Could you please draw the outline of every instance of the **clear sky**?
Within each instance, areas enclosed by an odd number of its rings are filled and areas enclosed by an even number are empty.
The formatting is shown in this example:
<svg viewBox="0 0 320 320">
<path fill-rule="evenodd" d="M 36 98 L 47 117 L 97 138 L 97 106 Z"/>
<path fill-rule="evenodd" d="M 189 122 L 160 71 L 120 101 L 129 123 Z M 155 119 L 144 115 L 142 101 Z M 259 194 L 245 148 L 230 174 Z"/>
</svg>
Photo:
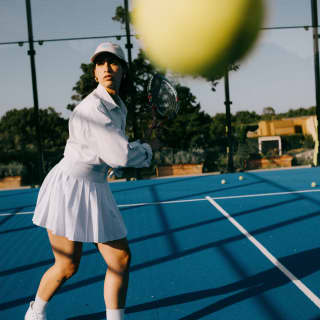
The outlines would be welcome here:
<svg viewBox="0 0 320 320">
<path fill-rule="evenodd" d="M 278 112 L 285 112 L 291 108 L 308 107 L 315 105 L 313 44 L 312 29 L 290 29 L 286 30 L 263 30 L 255 49 L 241 65 L 240 71 L 230 73 L 230 91 L 232 103 L 232 114 L 243 109 L 261 113 L 264 107 L 271 106 Z M 34 40 L 61 38 L 116 35 L 125 33 L 120 24 L 112 20 L 117 6 L 123 4 L 123 0 L 54 0 L 31 0 Z M 70 113 L 65 107 L 71 102 L 72 89 L 81 74 L 80 64 L 89 62 L 90 56 L 102 39 L 56 42 L 46 42 L 41 46 L 35 43 L 39 104 L 42 109 L 51 106 L 67 118 Z M 33 102 L 30 66 L 27 43 L 22 47 L 16 45 L 0 45 L 0 116 L 12 108 L 33 107 Z M 311 0 L 267 0 L 268 16 L 264 27 L 299 26 L 311 25 Z M 21 41 L 28 39 L 25 4 L 25 0 L 0 0 L 0 42 Z M 183 78 L 178 80 L 183 84 L 188 86 L 201 104 L 203 110 L 212 115 L 224 111 L 224 87 L 222 81 L 218 86 L 216 92 L 212 92 L 207 82 L 200 79 Z M 134 40 L 133 57 L 137 54 L 139 47 L 138 41 Z M 124 46 L 124 39 L 120 41 L 112 39 Z"/>
</svg>

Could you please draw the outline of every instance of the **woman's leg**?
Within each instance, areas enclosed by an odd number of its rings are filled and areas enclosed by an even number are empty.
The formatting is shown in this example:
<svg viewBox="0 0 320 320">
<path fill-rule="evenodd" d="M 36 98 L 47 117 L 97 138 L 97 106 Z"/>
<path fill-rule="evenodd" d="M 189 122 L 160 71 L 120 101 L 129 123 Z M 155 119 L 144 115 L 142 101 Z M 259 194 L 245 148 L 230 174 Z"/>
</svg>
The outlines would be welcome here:
<svg viewBox="0 0 320 320">
<path fill-rule="evenodd" d="M 55 235 L 50 231 L 48 231 L 48 235 L 55 259 L 54 265 L 49 268 L 44 274 L 40 282 L 37 293 L 38 297 L 45 301 L 49 301 L 61 285 L 68 279 L 75 274 L 79 266 L 82 253 L 82 243 L 78 242 L 72 241 L 64 237 Z"/>
<path fill-rule="evenodd" d="M 104 287 L 104 296 L 107 309 L 122 309 L 125 307 L 127 291 L 128 287 L 129 275 L 129 268 L 131 257 L 131 255 L 127 239 L 122 239 L 104 243 L 98 243 L 97 245 L 98 249 L 109 267 L 106 273 Z"/>
</svg>

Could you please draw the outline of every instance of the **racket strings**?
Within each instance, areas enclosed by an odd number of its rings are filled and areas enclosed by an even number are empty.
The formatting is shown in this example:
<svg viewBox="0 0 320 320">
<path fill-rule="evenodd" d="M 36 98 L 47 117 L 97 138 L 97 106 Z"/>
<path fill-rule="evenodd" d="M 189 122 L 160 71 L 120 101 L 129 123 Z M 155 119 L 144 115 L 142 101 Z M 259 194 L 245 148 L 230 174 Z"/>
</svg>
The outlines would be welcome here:
<svg viewBox="0 0 320 320">
<path fill-rule="evenodd" d="M 160 84 L 160 87 L 157 95 L 158 99 L 157 104 L 159 114 L 171 116 L 176 113 L 177 113 L 178 109 L 177 96 L 175 90 L 170 84 L 163 80 L 162 80 Z"/>
<path fill-rule="evenodd" d="M 172 118 L 178 113 L 179 109 L 179 105 L 178 100 L 177 93 L 175 89 L 169 81 L 164 77 L 156 73 L 150 81 L 148 85 L 148 98 L 151 105 L 155 107 L 156 113 L 161 117 Z"/>
</svg>

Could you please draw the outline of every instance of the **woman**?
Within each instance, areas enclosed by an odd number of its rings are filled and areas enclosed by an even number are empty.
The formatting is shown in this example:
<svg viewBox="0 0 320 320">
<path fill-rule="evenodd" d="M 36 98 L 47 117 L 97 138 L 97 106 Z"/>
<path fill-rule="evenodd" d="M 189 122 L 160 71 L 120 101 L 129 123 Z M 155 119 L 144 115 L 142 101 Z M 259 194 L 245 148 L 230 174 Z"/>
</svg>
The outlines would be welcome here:
<svg viewBox="0 0 320 320">
<path fill-rule="evenodd" d="M 124 310 L 129 277 L 130 251 L 126 237 L 127 231 L 106 179 L 108 168 L 135 167 L 149 167 L 152 156 L 152 152 L 149 144 L 137 142 L 129 143 L 125 135 L 125 127 L 127 110 L 119 95 L 120 88 L 126 76 L 127 66 L 123 51 L 118 45 L 110 43 L 103 43 L 98 46 L 91 59 L 95 66 L 94 71 L 95 78 L 99 86 L 75 108 L 69 121 L 69 138 L 65 148 L 64 157 L 49 173 L 41 186 L 33 219 L 34 223 L 47 229 L 49 239 L 55 259 L 55 264 L 45 272 L 40 282 L 35 300 L 31 302 L 24 320 L 37 319 L 41 320 L 46 319 L 45 310 L 48 302 L 63 283 L 76 273 L 81 259 L 83 242 L 91 242 L 95 244 L 108 266 L 105 279 L 104 292 L 107 320 L 120 320 L 124 318 Z"/>
</svg>

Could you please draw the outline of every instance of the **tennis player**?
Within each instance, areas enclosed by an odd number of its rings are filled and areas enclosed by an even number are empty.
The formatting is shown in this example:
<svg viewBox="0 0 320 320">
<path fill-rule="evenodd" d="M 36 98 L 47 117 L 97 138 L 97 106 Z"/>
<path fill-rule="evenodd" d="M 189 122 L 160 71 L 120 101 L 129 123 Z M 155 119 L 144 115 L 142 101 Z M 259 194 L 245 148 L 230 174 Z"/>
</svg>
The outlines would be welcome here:
<svg viewBox="0 0 320 320">
<path fill-rule="evenodd" d="M 123 51 L 118 45 L 107 42 L 99 45 L 91 58 L 95 66 L 94 71 L 95 78 L 99 86 L 81 102 L 74 110 L 69 121 L 69 138 L 66 145 L 63 159 L 49 172 L 40 189 L 33 219 L 34 224 L 46 228 L 55 259 L 55 263 L 42 276 L 35 299 L 30 305 L 25 316 L 25 320 L 41 320 L 46 319 L 46 306 L 62 284 L 76 273 L 81 259 L 83 242 L 90 242 L 95 244 L 108 266 L 105 278 L 104 291 L 104 297 L 106 305 L 106 315 L 108 320 L 123 320 L 129 276 L 130 252 L 128 244 L 126 227 L 107 182 L 107 172 L 109 168 L 134 167 L 149 167 L 153 155 L 150 145 L 137 141 L 130 143 L 125 135 L 125 130 L 127 109 L 120 96 L 125 84 L 128 68 Z"/>
</svg>

